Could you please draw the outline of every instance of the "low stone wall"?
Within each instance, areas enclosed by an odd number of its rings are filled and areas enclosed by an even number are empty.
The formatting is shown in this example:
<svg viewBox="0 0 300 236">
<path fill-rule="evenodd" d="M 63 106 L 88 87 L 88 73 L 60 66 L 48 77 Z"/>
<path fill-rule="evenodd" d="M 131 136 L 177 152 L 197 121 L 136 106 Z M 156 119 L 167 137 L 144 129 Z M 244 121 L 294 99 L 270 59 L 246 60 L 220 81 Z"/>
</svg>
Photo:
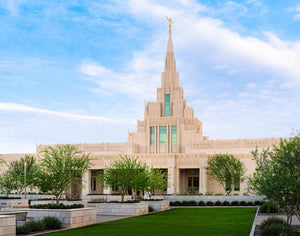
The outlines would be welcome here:
<svg viewBox="0 0 300 236">
<path fill-rule="evenodd" d="M 55 196 L 54 195 L 40 194 L 27 194 L 26 197 L 26 199 L 34 199 L 49 198 L 55 198 Z M 23 194 L 10 194 L 7 196 L 12 197 L 20 197 L 21 199 L 25 199 L 25 195 Z M 6 196 L 6 194 L 0 194 L 0 196 Z M 66 197 L 65 196 L 63 193 L 62 198 Z"/>
<path fill-rule="evenodd" d="M 77 209 L 26 209 L 27 212 L 28 210 L 27 218 L 31 218 L 35 220 L 40 220 L 45 217 L 48 216 L 57 217 L 62 223 L 62 227 L 65 228 L 75 228 L 93 224 L 97 223 L 96 222 L 96 209 L 92 208 L 81 208 Z"/>
<path fill-rule="evenodd" d="M 26 199 L 0 199 L 0 208 L 27 208 L 29 207 L 28 202 L 28 200 Z"/>
<path fill-rule="evenodd" d="M 31 201 L 30 205 L 36 205 L 43 204 L 41 205 L 48 204 L 56 204 L 56 200 L 37 200 L 35 201 Z M 59 203 L 61 203 L 65 205 L 81 204 L 85 206 L 83 207 L 87 207 L 87 205 L 88 205 L 86 201 L 72 201 L 60 200 Z"/>
<path fill-rule="evenodd" d="M 170 205 L 168 200 L 164 200 L 162 201 L 141 201 L 142 203 L 146 203 L 150 206 L 156 211 L 163 211 L 168 210 L 170 209 Z"/>
<path fill-rule="evenodd" d="M 148 204 L 146 203 L 89 203 L 88 206 L 96 208 L 97 212 L 97 215 L 110 215 L 129 216 L 137 216 L 145 214 L 148 214 Z"/>
<path fill-rule="evenodd" d="M 197 195 L 185 195 L 183 196 L 164 196 L 165 200 L 174 201 L 189 201 L 193 200 L 199 202 L 199 201 L 203 201 L 205 202 L 210 201 L 214 202 L 219 201 L 223 202 L 226 201 L 230 202 L 237 201 L 244 201 L 248 202 L 250 201 L 254 202 L 257 201 L 261 201 L 266 197 L 260 196 L 211 196 L 203 195 L 205 196 Z"/>
<path fill-rule="evenodd" d="M 85 195 L 87 196 L 83 196 L 83 200 L 86 201 L 91 202 L 96 201 L 94 202 L 99 201 L 120 201 L 121 203 L 121 195 Z M 132 199 L 131 195 L 125 195 L 124 197 L 124 201 L 128 201 L 132 200 Z"/>
<path fill-rule="evenodd" d="M 14 215 L 0 215 L 0 236 L 15 236 L 16 234 L 16 219 Z"/>
</svg>

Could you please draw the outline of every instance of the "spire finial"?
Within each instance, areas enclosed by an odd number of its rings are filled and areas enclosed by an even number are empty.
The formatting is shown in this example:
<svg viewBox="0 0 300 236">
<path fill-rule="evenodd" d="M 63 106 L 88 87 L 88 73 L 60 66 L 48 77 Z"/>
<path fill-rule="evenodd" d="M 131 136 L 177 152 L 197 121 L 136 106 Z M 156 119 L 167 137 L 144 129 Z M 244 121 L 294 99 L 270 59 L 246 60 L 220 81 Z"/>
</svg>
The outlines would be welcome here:
<svg viewBox="0 0 300 236">
<path fill-rule="evenodd" d="M 166 16 L 165 15 L 166 18 L 169 22 L 169 31 L 171 31 L 171 24 L 173 24 L 173 23 L 172 19 Z"/>
</svg>

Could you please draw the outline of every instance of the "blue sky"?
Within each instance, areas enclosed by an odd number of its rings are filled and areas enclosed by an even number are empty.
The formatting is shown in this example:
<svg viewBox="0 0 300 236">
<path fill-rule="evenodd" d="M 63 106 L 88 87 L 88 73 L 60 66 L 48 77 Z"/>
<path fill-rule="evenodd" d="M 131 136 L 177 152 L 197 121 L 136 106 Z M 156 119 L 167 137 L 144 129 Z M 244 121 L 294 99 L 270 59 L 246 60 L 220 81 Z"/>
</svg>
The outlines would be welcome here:
<svg viewBox="0 0 300 236">
<path fill-rule="evenodd" d="M 185 0 L 163 1 L 147 0 L 125 1 L 72 0 L 67 1 L 2 0 L 0 6 L 0 153 L 35 152 L 35 143 L 44 144 L 69 143 L 126 142 L 128 132 L 136 131 L 136 119 L 143 120 L 144 102 L 156 100 L 156 88 L 160 86 L 161 75 L 168 37 L 168 23 L 164 16 L 173 18 L 173 41 L 178 70 L 180 74 L 180 83 L 184 89 L 188 104 L 195 108 L 197 117 L 202 121 L 204 134 L 213 139 L 288 137 L 293 129 L 300 129 L 300 1 L 271 1 L 255 0 L 233 1 L 201 1 Z"/>
</svg>

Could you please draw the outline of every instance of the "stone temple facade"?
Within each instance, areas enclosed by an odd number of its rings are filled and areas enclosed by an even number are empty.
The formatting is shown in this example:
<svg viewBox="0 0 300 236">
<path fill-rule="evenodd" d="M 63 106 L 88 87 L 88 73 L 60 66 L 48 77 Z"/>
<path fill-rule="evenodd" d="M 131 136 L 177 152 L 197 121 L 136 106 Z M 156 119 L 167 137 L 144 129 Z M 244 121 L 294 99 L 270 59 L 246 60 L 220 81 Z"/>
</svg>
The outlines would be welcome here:
<svg viewBox="0 0 300 236">
<path fill-rule="evenodd" d="M 162 169 L 168 173 L 168 185 L 167 194 L 176 194 L 187 193 L 191 191 L 205 194 L 212 193 L 225 193 L 219 184 L 209 179 L 206 173 L 207 162 L 214 154 L 221 153 L 228 153 L 233 154 L 243 162 L 247 170 L 246 175 L 252 174 L 255 168 L 255 163 L 250 153 L 256 146 L 260 150 L 279 143 L 279 139 L 275 138 L 247 139 L 211 140 L 206 136 L 203 136 L 202 127 L 202 122 L 197 119 L 194 115 L 194 110 L 189 106 L 184 98 L 184 90 L 179 84 L 179 74 L 176 70 L 176 63 L 172 40 L 171 30 L 169 30 L 169 36 L 164 64 L 164 70 L 161 76 L 161 87 L 157 88 L 157 101 L 145 103 L 144 120 L 137 120 L 137 131 L 128 134 L 128 141 L 124 143 L 97 143 L 79 144 L 79 149 L 85 152 L 91 153 L 93 167 L 83 176 L 84 188 L 80 191 L 82 195 L 95 194 L 108 194 L 112 193 L 112 189 L 105 189 L 96 177 L 106 166 L 110 166 L 115 160 L 125 155 L 136 158 L 152 167 Z M 241 183 L 236 186 L 234 193 L 241 194 L 247 191 L 247 183 Z M 1 157 L 8 161 L 18 159 L 25 154 L 3 154 Z M 31 155 L 36 155 L 49 145 L 37 145 L 36 152 Z M 79 189 L 74 186 L 72 189 L 73 194 L 78 193 Z"/>
</svg>

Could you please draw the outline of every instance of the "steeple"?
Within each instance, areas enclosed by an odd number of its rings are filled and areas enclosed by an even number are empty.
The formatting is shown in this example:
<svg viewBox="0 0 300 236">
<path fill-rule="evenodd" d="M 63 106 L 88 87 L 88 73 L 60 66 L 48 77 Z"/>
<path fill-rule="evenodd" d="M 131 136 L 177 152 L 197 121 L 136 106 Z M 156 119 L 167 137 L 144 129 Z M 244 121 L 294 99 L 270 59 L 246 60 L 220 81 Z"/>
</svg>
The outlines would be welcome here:
<svg viewBox="0 0 300 236">
<path fill-rule="evenodd" d="M 172 40 L 171 27 L 169 30 L 169 38 L 167 46 L 167 52 L 173 52 L 173 45 Z"/>
<path fill-rule="evenodd" d="M 176 63 L 175 56 L 173 50 L 172 36 L 171 25 L 173 23 L 171 18 L 166 17 L 169 22 L 169 37 L 167 46 L 167 50 L 165 60 L 165 66 L 164 71 L 170 70 L 175 71 L 176 71 Z"/>
</svg>

